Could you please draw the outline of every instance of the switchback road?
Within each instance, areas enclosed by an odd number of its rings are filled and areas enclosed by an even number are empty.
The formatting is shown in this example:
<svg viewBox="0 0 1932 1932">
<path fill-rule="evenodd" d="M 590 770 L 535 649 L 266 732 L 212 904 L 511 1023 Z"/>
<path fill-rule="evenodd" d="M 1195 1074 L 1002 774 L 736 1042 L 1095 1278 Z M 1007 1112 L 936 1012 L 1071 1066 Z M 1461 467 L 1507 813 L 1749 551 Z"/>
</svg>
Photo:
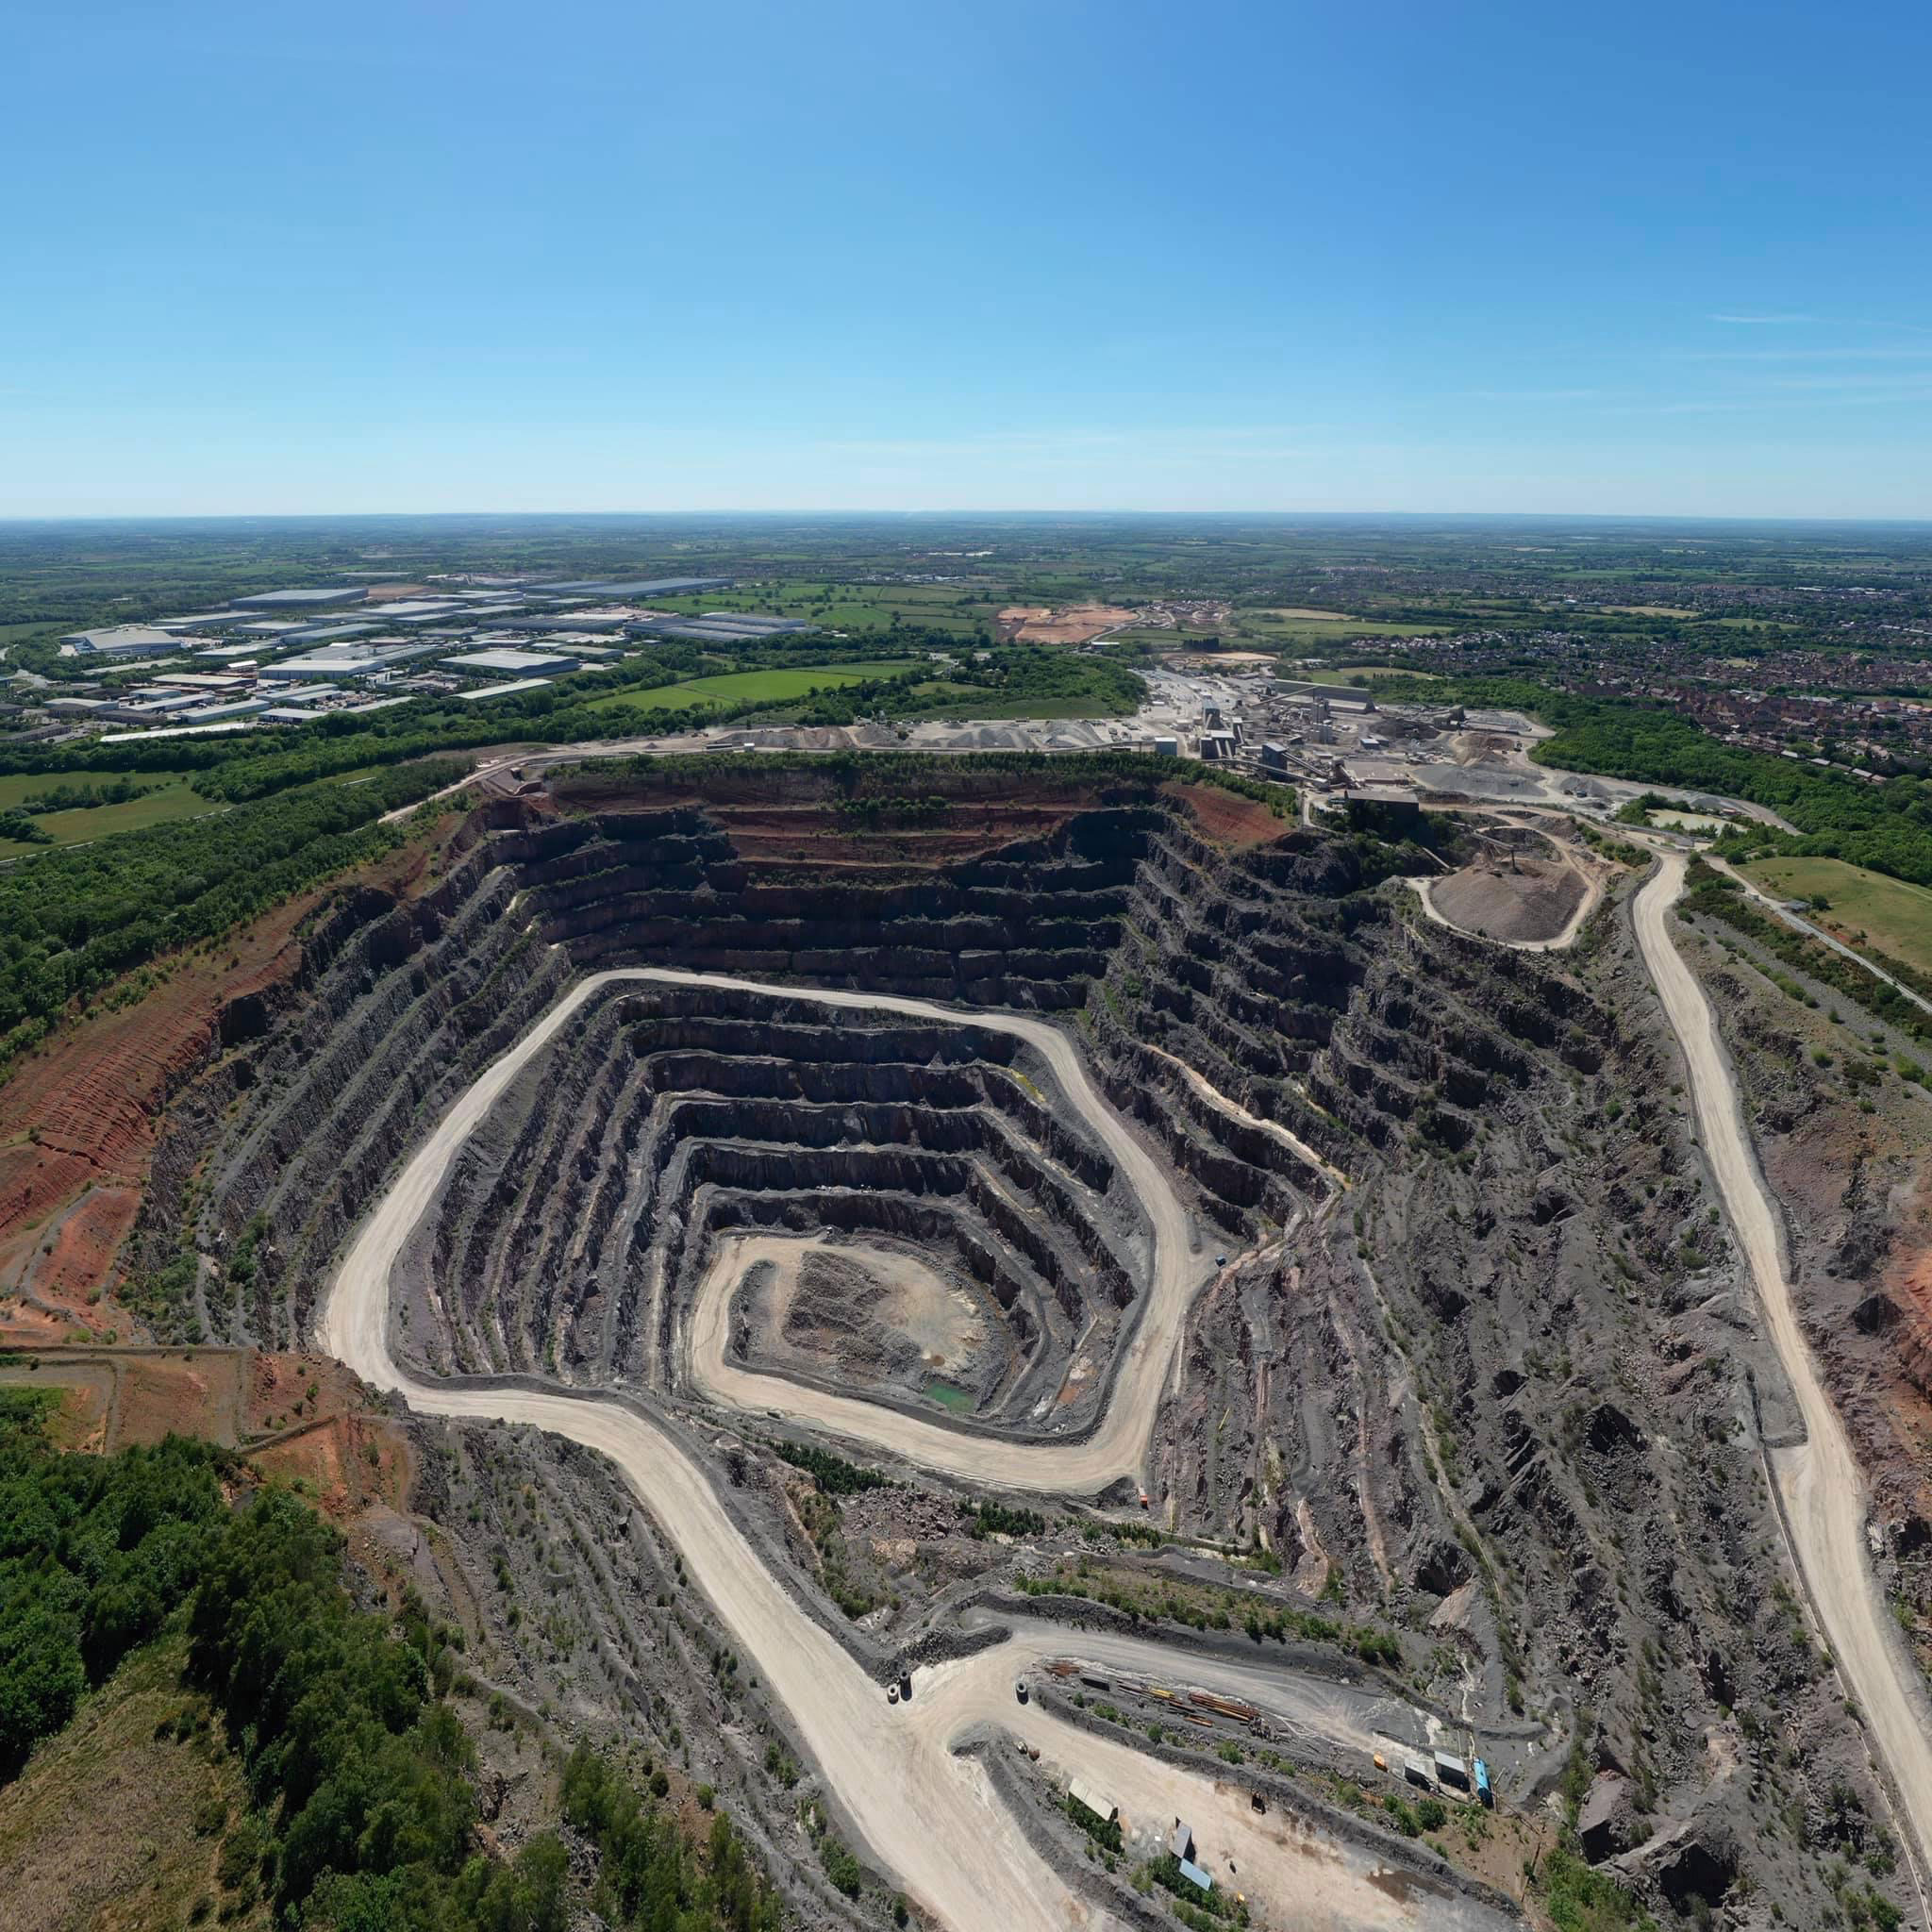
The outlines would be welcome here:
<svg viewBox="0 0 1932 1932">
<path fill-rule="evenodd" d="M 958 1931 L 1046 1932 L 1095 1924 L 1094 1909 L 1038 1856 L 975 1760 L 954 1755 L 960 1738 L 999 1729 L 1039 1746 L 1043 1763 L 1108 1790 L 1133 1831 L 1158 1834 L 1176 1814 L 1190 1817 L 1209 1864 L 1233 1874 L 1269 1923 L 1327 1932 L 1412 1932 L 1422 1926 L 1486 1932 L 1513 1921 L 1278 1813 L 1255 1814 L 1241 1790 L 1061 1723 L 1012 1695 L 1016 1671 L 1046 1654 L 1047 1638 L 1026 1631 L 998 1648 L 917 1673 L 911 1703 L 891 1706 L 852 1656 L 791 1598 L 724 1509 L 705 1474 L 670 1430 L 619 1402 L 574 1393 L 467 1388 L 417 1381 L 395 1364 L 387 1340 L 390 1271 L 465 1142 L 519 1074 L 590 1000 L 617 981 L 651 979 L 757 991 L 1008 1029 L 1037 1044 L 1141 1198 L 1155 1228 L 1157 1286 L 1136 1343 L 1157 1385 L 1187 1299 L 1205 1272 L 1190 1249 L 1186 1218 L 1173 1188 L 1096 1091 L 1067 1038 L 1039 1021 L 929 1007 L 923 1003 L 637 968 L 595 974 L 576 985 L 458 1100 L 375 1206 L 329 1285 L 320 1324 L 320 1342 L 374 1388 L 395 1391 L 425 1414 L 529 1424 L 608 1456 L 683 1555 L 688 1572 L 778 1702 L 874 1855 L 912 1896 Z M 1295 1704 L 1289 1719 L 1340 1741 L 1370 1736 L 1367 1715 L 1331 1688 L 1302 1691 L 1284 1680 L 1276 1694 Z M 1093 1471 L 1116 1471 L 1144 1450 L 1151 1398 L 1107 1450 L 1082 1446 Z M 1167 1667 L 1211 1684 L 1213 1663 L 1169 1657 Z M 964 1439 L 928 1424 L 919 1446 L 953 1447 Z M 1127 1405 L 1124 1379 L 1110 1411 Z"/>
</svg>

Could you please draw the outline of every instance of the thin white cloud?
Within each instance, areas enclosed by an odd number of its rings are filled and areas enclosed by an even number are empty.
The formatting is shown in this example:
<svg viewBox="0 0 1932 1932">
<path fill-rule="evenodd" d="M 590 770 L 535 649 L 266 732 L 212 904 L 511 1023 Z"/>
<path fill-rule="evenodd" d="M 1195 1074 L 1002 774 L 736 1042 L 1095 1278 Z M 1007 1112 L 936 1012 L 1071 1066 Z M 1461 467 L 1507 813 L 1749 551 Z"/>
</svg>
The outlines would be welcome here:
<svg viewBox="0 0 1932 1932">
<path fill-rule="evenodd" d="M 1817 323 L 1818 318 L 1809 315 L 1794 313 L 1754 313 L 1718 312 L 1710 315 L 1708 319 L 1715 323 L 1748 326 L 1803 325 Z"/>
<path fill-rule="evenodd" d="M 1482 401 L 1532 403 L 1597 400 L 1605 397 L 1606 391 L 1598 388 L 1582 387 L 1576 388 L 1524 389 L 1520 390 L 1495 389 L 1475 390 L 1463 392 L 1471 399 Z"/>
<path fill-rule="evenodd" d="M 1771 390 L 1780 391 L 1797 391 L 1851 393 L 1873 391 L 1907 394 L 1924 393 L 1932 378 L 1932 373 L 1913 368 L 1877 372 L 1839 371 L 1816 375 L 1785 375 L 1762 378 Z"/>
<path fill-rule="evenodd" d="M 1302 455 L 1301 441 L 1314 425 L 1252 425 L 1128 431 L 1085 428 L 1058 431 L 991 431 L 961 438 L 857 438 L 825 440 L 816 446 L 824 455 L 874 460 L 970 462 L 1021 458 L 1054 463 L 1136 458 L 1241 461 Z"/>
<path fill-rule="evenodd" d="M 1688 349 L 1667 352 L 1674 360 L 1726 362 L 1771 362 L 1844 360 L 1922 360 L 1932 357 L 1932 344 L 1921 346 L 1880 346 L 1848 345 L 1808 348 L 1763 348 L 1711 350 Z"/>
<path fill-rule="evenodd" d="M 1784 385 L 1747 395 L 1622 404 L 1608 407 L 1605 413 L 1623 416 L 1690 416 L 1722 414 L 1766 414 L 1804 408 L 1840 408 L 1857 405 L 1903 405 L 1932 401 L 1932 379 L 1916 382 L 1906 381 L 1880 389 L 1850 390 L 1833 387 L 1824 393 L 1809 384 Z"/>
</svg>

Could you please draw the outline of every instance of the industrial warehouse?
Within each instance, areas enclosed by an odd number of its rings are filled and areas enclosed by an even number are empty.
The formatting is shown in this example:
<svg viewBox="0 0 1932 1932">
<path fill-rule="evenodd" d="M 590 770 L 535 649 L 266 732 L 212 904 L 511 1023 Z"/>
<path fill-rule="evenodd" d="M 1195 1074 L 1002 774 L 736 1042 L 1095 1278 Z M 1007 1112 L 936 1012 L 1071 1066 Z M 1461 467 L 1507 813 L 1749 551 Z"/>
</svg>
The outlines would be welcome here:
<svg viewBox="0 0 1932 1932">
<path fill-rule="evenodd" d="M 813 629 L 799 620 L 720 608 L 691 615 L 651 608 L 651 597 L 691 597 L 729 587 L 728 576 L 557 582 L 494 577 L 484 585 L 444 578 L 423 584 L 289 588 L 235 597 L 228 607 L 155 622 L 80 630 L 60 638 L 60 653 L 84 674 L 38 705 L 46 719 L 30 736 L 52 742 L 85 732 L 119 743 L 163 732 L 171 736 L 297 725 L 338 715 L 365 713 L 426 695 L 483 701 L 540 689 L 560 676 L 609 663 L 651 640 L 749 645 Z"/>
</svg>

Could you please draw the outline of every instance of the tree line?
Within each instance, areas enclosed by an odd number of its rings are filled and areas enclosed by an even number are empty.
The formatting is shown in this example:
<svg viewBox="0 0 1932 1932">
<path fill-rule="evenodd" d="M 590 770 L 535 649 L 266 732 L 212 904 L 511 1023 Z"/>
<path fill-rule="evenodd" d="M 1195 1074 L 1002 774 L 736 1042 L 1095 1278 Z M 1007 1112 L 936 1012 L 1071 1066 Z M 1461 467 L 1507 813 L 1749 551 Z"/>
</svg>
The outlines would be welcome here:
<svg viewBox="0 0 1932 1932">
<path fill-rule="evenodd" d="M 352 785 L 316 785 L 242 808 L 109 836 L 92 843 L 29 856 L 0 873 L 0 1066 L 41 1038 L 70 1000 L 93 996 L 116 977 L 176 947 L 216 939 L 296 891 L 392 845 L 398 836 L 379 819 L 461 776 L 461 768 L 444 761 L 421 763 Z"/>
<path fill-rule="evenodd" d="M 231 1451 L 177 1437 L 106 1458 L 58 1452 L 44 1431 L 50 1398 L 37 1391 L 0 1390 L 0 1783 L 18 1774 L 35 1743 L 57 1733 L 133 1651 L 169 1632 L 187 1637 L 184 1687 L 207 1697 L 246 1774 L 252 1807 L 227 1827 L 220 1862 L 227 1917 L 267 1897 L 283 1925 L 325 1924 L 342 1932 L 562 1932 L 573 1912 L 569 1853 L 555 1830 L 536 1834 L 511 1860 L 478 1848 L 475 1745 L 449 1698 L 459 1683 L 460 1634 L 408 1601 L 401 1615 L 358 1609 L 343 1583 L 343 1542 L 332 1526 L 286 1489 L 261 1488 L 232 1507 L 225 1491 L 249 1485 L 247 1468 Z M 658 1802 L 669 1790 L 661 1775 L 645 1796 L 594 1752 L 578 1750 L 564 1775 L 563 1814 L 601 1853 L 594 1900 L 609 1924 L 651 1932 L 776 1932 L 778 1899 L 722 1812 L 697 1840 Z M 198 1723 L 190 1709 L 175 1725 L 184 1741 Z"/>
</svg>

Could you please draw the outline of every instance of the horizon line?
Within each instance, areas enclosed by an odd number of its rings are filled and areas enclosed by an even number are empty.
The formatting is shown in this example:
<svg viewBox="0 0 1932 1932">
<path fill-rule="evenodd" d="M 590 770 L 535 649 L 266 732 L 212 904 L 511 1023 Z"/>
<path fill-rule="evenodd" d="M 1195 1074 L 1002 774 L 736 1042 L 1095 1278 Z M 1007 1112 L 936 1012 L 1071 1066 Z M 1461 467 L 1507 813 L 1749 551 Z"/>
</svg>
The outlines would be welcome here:
<svg viewBox="0 0 1932 1932">
<path fill-rule="evenodd" d="M 1563 523 L 1800 524 L 1857 526 L 1907 525 L 1932 527 L 1932 514 L 1597 510 L 1587 511 L 1359 508 L 1158 508 L 1011 506 L 897 508 L 873 506 L 802 508 L 716 508 L 701 506 L 675 509 L 501 508 L 423 509 L 90 511 L 33 513 L 0 512 L 0 528 L 83 524 L 139 524 L 220 522 L 278 523 L 460 519 L 829 519 L 871 517 L 903 520 L 1022 518 L 1147 519 L 1382 518 Z"/>
</svg>

